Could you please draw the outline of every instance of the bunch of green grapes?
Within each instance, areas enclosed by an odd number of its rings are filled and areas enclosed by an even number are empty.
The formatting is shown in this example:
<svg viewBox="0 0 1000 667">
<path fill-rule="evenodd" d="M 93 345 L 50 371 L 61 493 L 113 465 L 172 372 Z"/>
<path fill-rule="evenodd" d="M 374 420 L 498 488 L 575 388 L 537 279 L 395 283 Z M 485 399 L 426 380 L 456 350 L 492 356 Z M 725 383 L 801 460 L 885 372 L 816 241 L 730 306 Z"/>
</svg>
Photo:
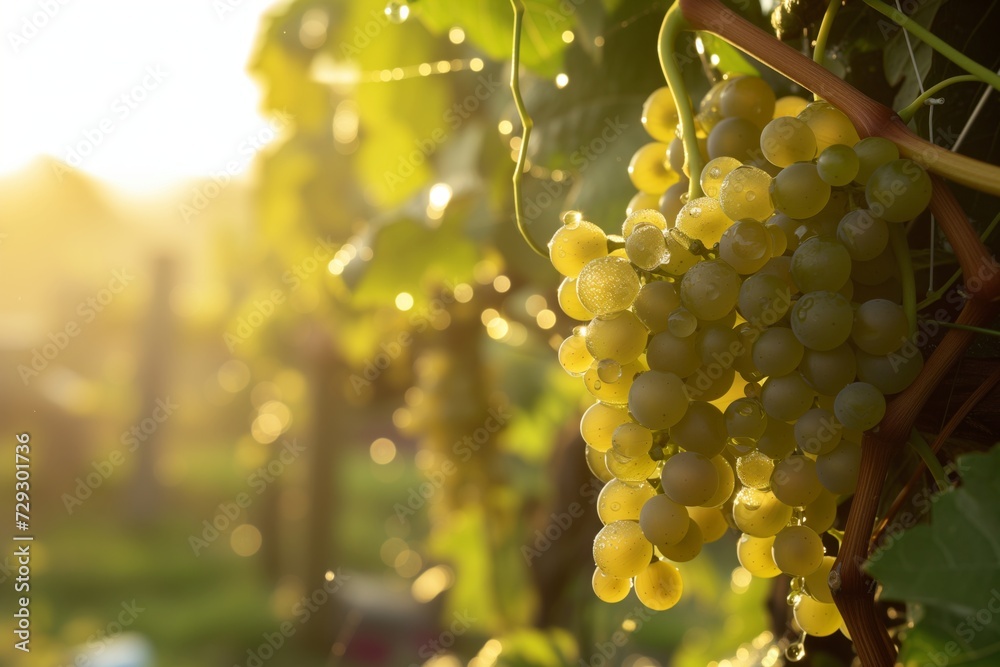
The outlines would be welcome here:
<svg viewBox="0 0 1000 667">
<path fill-rule="evenodd" d="M 702 101 L 695 121 L 705 165 L 700 174 L 690 174 L 679 136 L 677 110 L 668 88 L 656 90 L 642 108 L 642 123 L 654 141 L 638 150 L 628 169 L 638 192 L 629 205 L 620 235 L 611 236 L 577 212 L 566 213 L 549 246 L 552 264 L 564 277 L 557 296 L 563 312 L 581 323 L 561 345 L 558 360 L 569 374 L 581 377 L 594 402 L 580 420 L 587 463 L 604 484 L 596 509 L 604 526 L 594 540 L 594 592 L 605 602 L 621 601 L 633 589 L 646 607 L 668 610 L 681 598 L 683 563 L 697 557 L 703 545 L 738 530 L 737 553 L 741 565 L 755 577 L 790 576 L 794 623 L 806 634 L 826 635 L 844 628 L 827 583 L 838 542 L 832 533 L 839 503 L 856 490 L 863 432 L 878 425 L 886 410 L 886 395 L 903 391 L 922 369 L 922 356 L 908 340 L 911 325 L 901 305 L 902 287 L 889 237 L 892 226 L 915 218 L 930 202 L 930 179 L 917 163 L 900 158 L 895 144 L 876 137 L 861 140 L 847 117 L 832 105 L 791 97 L 779 99 L 762 79 L 739 75 L 715 85 Z M 687 200 L 689 178 L 698 178 L 704 196 Z"/>
</svg>

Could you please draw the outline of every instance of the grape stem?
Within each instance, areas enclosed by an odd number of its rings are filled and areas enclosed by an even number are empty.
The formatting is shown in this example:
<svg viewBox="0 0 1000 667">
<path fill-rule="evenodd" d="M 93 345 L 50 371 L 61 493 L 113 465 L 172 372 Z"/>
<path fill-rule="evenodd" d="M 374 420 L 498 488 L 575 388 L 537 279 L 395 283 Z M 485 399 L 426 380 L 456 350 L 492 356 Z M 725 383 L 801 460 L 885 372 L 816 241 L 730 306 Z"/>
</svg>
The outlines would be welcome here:
<svg viewBox="0 0 1000 667">
<path fill-rule="evenodd" d="M 946 472 L 937 457 L 935 453 L 930 446 L 916 428 L 911 431 L 909 442 L 911 447 L 931 473 L 939 490 L 949 489 L 951 485 Z"/>
<path fill-rule="evenodd" d="M 816 39 L 813 54 L 813 59 L 818 65 L 823 66 L 825 60 L 826 46 L 836 16 L 841 4 L 841 0 L 829 0 L 826 11 L 825 11 Z M 814 99 L 819 100 L 821 95 L 814 93 Z"/>
<path fill-rule="evenodd" d="M 949 322 L 929 319 L 925 322 L 936 324 L 943 327 L 968 331 L 1000 338 L 1000 331 L 981 327 L 972 326 Z"/>
<path fill-rule="evenodd" d="M 513 40 L 510 88 L 523 130 L 513 180 L 513 193 L 516 225 L 521 236 L 536 253 L 548 259 L 548 252 L 529 234 L 523 213 L 523 203 L 522 180 L 527 157 L 528 144 L 533 126 L 533 122 L 524 104 L 519 85 L 521 35 L 525 8 L 522 0 L 510 0 L 514 13 Z"/>
<path fill-rule="evenodd" d="M 907 318 L 910 334 L 915 333 L 917 316 L 915 280 L 912 259 L 906 237 L 906 233 L 902 225 L 892 224 L 890 228 L 890 242 L 899 268 L 902 293 L 902 305 Z"/>
<path fill-rule="evenodd" d="M 918 111 L 924 107 L 926 102 L 936 94 L 945 88 L 953 84 L 965 82 L 980 82 L 979 78 L 973 75 L 959 75 L 944 80 L 936 84 L 917 97 L 908 105 L 897 112 L 897 114 L 903 121 L 908 123 Z"/>
<path fill-rule="evenodd" d="M 674 58 L 677 39 L 681 31 L 691 29 L 679 4 L 675 3 L 668 10 L 661 26 L 658 42 L 658 55 L 663 73 L 674 100 L 678 115 L 689 176 L 688 201 L 703 196 L 700 184 L 700 176 L 702 169 L 702 158 L 698 144 L 692 107 L 681 71 Z"/>
</svg>

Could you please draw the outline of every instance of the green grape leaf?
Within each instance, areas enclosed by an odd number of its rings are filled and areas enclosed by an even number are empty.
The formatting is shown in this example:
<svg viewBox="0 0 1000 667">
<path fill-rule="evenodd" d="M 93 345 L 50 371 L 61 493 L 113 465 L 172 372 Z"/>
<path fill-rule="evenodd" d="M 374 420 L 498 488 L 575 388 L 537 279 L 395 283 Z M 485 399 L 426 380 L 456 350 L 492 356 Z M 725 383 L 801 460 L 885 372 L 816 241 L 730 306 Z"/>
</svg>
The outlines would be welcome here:
<svg viewBox="0 0 1000 667">
<path fill-rule="evenodd" d="M 740 51 L 723 40 L 710 33 L 700 31 L 699 35 L 704 45 L 706 55 L 715 57 L 719 60 L 715 65 L 720 72 L 732 74 L 743 74 L 759 76 L 760 72 Z"/>
<path fill-rule="evenodd" d="M 527 628 L 514 631 L 499 638 L 502 646 L 502 651 L 497 659 L 496 667 L 554 667 L 574 665 L 579 661 L 579 649 L 574 635 L 564 629 L 556 628 L 542 630 Z"/>
<path fill-rule="evenodd" d="M 964 665 L 995 665 L 1000 659 L 1000 624 L 993 625 L 981 619 L 986 615 L 1000 619 L 1000 543 L 1000 449 L 995 446 L 990 452 L 963 455 L 957 461 L 963 485 L 925 501 L 931 513 L 930 523 L 917 525 L 901 534 L 887 546 L 872 556 L 867 569 L 883 585 L 883 598 L 904 601 L 917 609 L 917 623 L 904 640 L 901 660 L 904 665 L 927 664 L 944 655 L 949 661 L 961 654 L 960 663 Z"/>
</svg>

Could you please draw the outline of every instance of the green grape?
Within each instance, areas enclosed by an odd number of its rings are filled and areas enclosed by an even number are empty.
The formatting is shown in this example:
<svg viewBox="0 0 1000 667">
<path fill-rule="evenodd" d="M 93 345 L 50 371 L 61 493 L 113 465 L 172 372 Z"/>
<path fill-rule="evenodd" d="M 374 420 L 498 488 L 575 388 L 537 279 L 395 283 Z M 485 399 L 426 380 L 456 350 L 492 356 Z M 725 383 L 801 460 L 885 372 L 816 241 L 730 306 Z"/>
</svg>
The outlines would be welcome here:
<svg viewBox="0 0 1000 667">
<path fill-rule="evenodd" d="M 580 272 L 577 281 L 577 293 L 583 306 L 598 316 L 606 315 L 627 309 L 633 302 L 641 286 L 637 275 L 627 259 L 613 256 L 595 258 L 587 263 Z"/>
<path fill-rule="evenodd" d="M 705 164 L 700 175 L 700 184 L 705 196 L 717 198 L 723 181 L 729 173 L 743 165 L 740 161 L 731 157 L 720 157 L 712 160 Z"/>
<path fill-rule="evenodd" d="M 665 460 L 661 473 L 661 489 L 673 501 L 686 506 L 704 505 L 719 490 L 719 474 L 712 460 L 696 452 L 681 452 Z"/>
<path fill-rule="evenodd" d="M 593 358 L 598 360 L 611 359 L 623 364 L 633 361 L 645 350 L 648 332 L 638 317 L 630 311 L 625 310 L 603 317 L 594 318 L 587 326 L 585 337 L 588 350 Z"/>
<path fill-rule="evenodd" d="M 765 431 L 768 419 L 761 404 L 757 399 L 741 398 L 733 401 L 729 404 L 724 412 L 727 433 L 729 438 L 729 444 L 744 447 L 752 447 Z"/>
<path fill-rule="evenodd" d="M 633 156 L 628 166 L 628 175 L 636 189 L 657 196 L 661 195 L 666 189 L 679 180 L 678 174 L 669 168 L 666 155 L 667 145 L 659 142 L 653 142 L 640 147 Z"/>
<path fill-rule="evenodd" d="M 723 119 L 715 125 L 708 134 L 707 145 L 708 157 L 712 159 L 723 157 L 732 157 L 744 163 L 751 161 L 759 149 L 760 128 L 752 122 L 742 118 L 735 117 Z"/>
<path fill-rule="evenodd" d="M 809 101 L 799 96 L 785 96 L 777 99 L 774 114 L 774 118 L 791 116 L 795 116 L 803 110 L 809 103 Z"/>
<path fill-rule="evenodd" d="M 765 228 L 771 238 L 772 252 L 771 251 L 772 258 L 780 256 L 784 254 L 788 247 L 788 242 L 787 237 L 783 229 L 779 225 L 769 223 L 765 223 Z"/>
<path fill-rule="evenodd" d="M 562 280 L 557 291 L 557 299 L 561 310 L 569 317 L 581 321 L 588 321 L 594 318 L 593 313 L 586 309 L 580 301 L 576 289 L 576 279 L 567 277 Z"/>
<path fill-rule="evenodd" d="M 635 576 L 634 585 L 637 597 L 643 605 L 650 609 L 658 611 L 665 611 L 675 606 L 682 596 L 683 586 L 681 575 L 675 566 L 665 561 L 659 560 L 648 564 L 644 570 Z"/>
<path fill-rule="evenodd" d="M 872 355 L 862 351 L 857 351 L 858 373 L 859 380 L 873 385 L 886 395 L 899 393 L 906 388 L 916 379 L 923 367 L 923 357 L 916 348 L 905 348 L 899 352 L 895 352 L 885 356 L 879 355 Z"/>
<path fill-rule="evenodd" d="M 643 192 L 640 191 L 633 195 L 626 207 L 626 216 L 639 210 L 655 208 L 658 206 L 659 198 L 657 195 Z"/>
<path fill-rule="evenodd" d="M 860 140 L 855 128 L 845 114 L 827 102 L 817 101 L 809 104 L 796 116 L 808 125 L 815 137 L 817 146 L 817 153 L 821 153 L 830 146 L 837 144 L 853 146 Z"/>
<path fill-rule="evenodd" d="M 688 519 L 688 527 L 684 536 L 678 543 L 659 543 L 655 545 L 656 549 L 665 557 L 675 562 L 686 562 L 694 559 L 700 553 L 704 543 L 704 539 L 700 527 L 693 519 Z"/>
<path fill-rule="evenodd" d="M 682 306 L 681 306 L 670 312 L 668 316 L 668 331 L 676 337 L 685 338 L 690 336 L 695 332 L 698 325 L 698 320 L 692 313 Z"/>
<path fill-rule="evenodd" d="M 621 601 L 627 596 L 631 589 L 631 580 L 627 578 L 612 577 L 603 573 L 600 568 L 596 568 L 592 577 L 592 587 L 595 594 L 601 601 L 608 603 L 615 603 Z"/>
<path fill-rule="evenodd" d="M 832 412 L 823 408 L 812 408 L 799 417 L 794 426 L 794 432 L 797 445 L 804 453 L 816 455 L 824 454 L 834 450 L 841 441 L 842 437 L 843 427 L 835 418 Z"/>
<path fill-rule="evenodd" d="M 792 508 L 781 502 L 770 491 L 752 491 L 753 502 L 749 502 L 739 494 L 733 505 L 733 517 L 737 527 L 743 532 L 756 537 L 771 537 L 775 535 L 787 525 L 792 515 Z"/>
<path fill-rule="evenodd" d="M 816 462 L 816 471 L 820 483 L 830 492 L 839 495 L 845 495 L 852 494 L 856 488 L 860 469 L 861 445 L 847 440 L 842 439 L 839 445 L 831 451 L 818 456 Z"/>
<path fill-rule="evenodd" d="M 782 573 L 775 563 L 771 553 L 774 540 L 774 536 L 758 537 L 743 533 L 738 542 L 737 554 L 740 565 L 756 578 L 773 578 Z"/>
<path fill-rule="evenodd" d="M 732 220 L 747 219 L 765 221 L 773 214 L 774 208 L 769 195 L 772 178 L 768 173 L 754 166 L 742 166 L 729 173 L 721 184 L 719 199 L 724 213 Z"/>
<path fill-rule="evenodd" d="M 819 568 L 811 574 L 805 577 L 805 589 L 808 595 L 819 602 L 830 604 L 834 602 L 831 590 L 828 583 L 829 575 L 836 560 L 834 556 L 824 556 L 823 561 Z"/>
<path fill-rule="evenodd" d="M 674 276 L 682 276 L 686 271 L 701 259 L 689 250 L 689 238 L 677 229 L 669 229 L 665 235 L 667 250 L 666 256 L 660 269 Z M 678 214 L 678 221 L 681 215 Z"/>
<path fill-rule="evenodd" d="M 635 228 L 626 240 L 625 247 L 629 260 L 639 268 L 648 271 L 655 270 L 663 261 L 666 257 L 666 241 L 662 230 L 650 224 L 641 224 Z"/>
<path fill-rule="evenodd" d="M 817 160 L 817 169 L 820 176 L 826 183 L 832 186 L 844 186 L 852 182 L 858 173 L 859 161 L 857 155 L 851 147 L 841 144 L 835 144 L 826 148 L 819 156 Z"/>
<path fill-rule="evenodd" d="M 880 422 L 886 411 L 886 402 L 883 394 L 873 385 L 863 382 L 854 382 L 843 387 L 836 395 L 834 406 L 834 413 L 837 418 L 846 428 L 864 431 L 871 429 Z"/>
<path fill-rule="evenodd" d="M 926 209 L 931 199 L 932 189 L 931 179 L 923 168 L 913 160 L 901 159 L 892 161 L 877 168 L 867 182 L 865 194 L 868 207 L 872 213 L 888 222 L 905 222 L 914 218 Z"/>
<path fill-rule="evenodd" d="M 633 304 L 633 309 L 636 315 L 643 323 L 651 333 L 655 334 L 667 330 L 669 313 L 680 306 L 680 298 L 673 283 L 661 280 L 649 281 L 642 286 Z"/>
<path fill-rule="evenodd" d="M 670 89 L 665 86 L 653 91 L 645 101 L 642 107 L 641 122 L 647 133 L 657 141 L 668 142 L 674 138 L 679 120 L 677 109 Z"/>
<path fill-rule="evenodd" d="M 707 323 L 695 334 L 696 347 L 701 363 L 706 366 L 715 365 L 726 370 L 731 367 L 735 358 L 742 353 L 742 345 L 735 331 L 726 323 Z"/>
<path fill-rule="evenodd" d="M 861 303 L 855 311 L 851 339 L 860 350 L 872 355 L 887 355 L 899 349 L 904 342 L 909 331 L 909 324 L 904 309 L 897 304 L 885 299 L 873 299 Z"/>
<path fill-rule="evenodd" d="M 833 634 L 841 625 L 843 620 L 835 604 L 827 604 L 819 602 L 803 594 L 794 608 L 793 613 L 794 620 L 805 633 L 811 636 L 823 637 Z"/>
<path fill-rule="evenodd" d="M 648 500 L 656 495 L 656 490 L 648 482 L 628 483 L 616 479 L 612 479 L 605 484 L 597 498 L 597 511 L 602 524 L 606 525 L 612 522 L 622 520 L 639 521 L 641 508 Z"/>
<path fill-rule="evenodd" d="M 615 478 L 607 468 L 605 461 L 605 452 L 600 451 L 588 444 L 585 447 L 585 457 L 588 467 L 593 475 L 602 482 L 607 483 Z"/>
<path fill-rule="evenodd" d="M 699 526 L 702 537 L 704 543 L 712 543 L 722 538 L 729 531 L 729 526 L 722 511 L 718 508 L 697 506 L 688 508 L 688 512 L 693 522 Z"/>
<path fill-rule="evenodd" d="M 754 449 L 738 458 L 736 462 L 736 469 L 737 477 L 744 486 L 754 489 L 765 490 L 769 488 L 771 475 L 774 469 L 775 464 L 768 456 Z"/>
<path fill-rule="evenodd" d="M 605 461 L 609 470 L 615 478 L 627 483 L 636 483 L 645 481 L 654 475 L 659 462 L 645 454 L 631 458 L 623 457 L 612 449 L 605 452 Z"/>
<path fill-rule="evenodd" d="M 765 412 L 770 419 L 784 421 L 793 421 L 802 415 L 810 408 L 815 397 L 815 392 L 804 380 L 799 373 L 793 372 L 783 376 L 771 376 L 764 383 L 761 392 L 761 403 Z"/>
<path fill-rule="evenodd" d="M 669 187 L 659 199 L 657 203 L 658 209 L 665 218 L 670 229 L 675 225 L 677 216 L 684 204 L 687 200 L 687 196 L 689 184 L 686 178 Z"/>
<path fill-rule="evenodd" d="M 708 367 L 702 367 L 694 374 L 685 379 L 685 390 L 688 396 L 693 400 L 713 401 L 726 395 L 732 387 L 735 377 L 735 371 L 731 368 L 725 369 L 718 365 L 713 365 Z"/>
<path fill-rule="evenodd" d="M 574 333 L 566 338 L 559 347 L 558 354 L 558 360 L 561 366 L 570 376 L 581 376 L 594 364 L 594 359 L 587 349 L 586 340 L 582 334 Z"/>
<path fill-rule="evenodd" d="M 865 261 L 874 259 L 887 248 L 889 237 L 888 225 L 881 219 L 874 216 L 866 209 L 857 209 L 846 214 L 839 223 L 837 229 L 837 238 L 847 249 L 853 261 Z"/>
<path fill-rule="evenodd" d="M 680 281 L 680 296 L 683 305 L 700 320 L 716 320 L 725 316 L 736 306 L 741 284 L 739 276 L 732 266 L 721 260 L 711 260 L 701 262 L 690 268 Z"/>
<path fill-rule="evenodd" d="M 739 273 L 744 275 L 756 273 L 760 269 L 771 259 L 773 245 L 771 235 L 762 223 L 750 219 L 736 221 L 722 235 L 719 246 L 719 257 L 731 266 Z"/>
<path fill-rule="evenodd" d="M 804 348 L 790 328 L 777 326 L 769 328 L 761 332 L 759 336 L 753 345 L 753 358 L 754 364 L 764 376 L 780 376 L 789 374 L 797 368 L 803 356 Z"/>
<path fill-rule="evenodd" d="M 849 301 L 837 292 L 823 291 L 805 293 L 797 300 L 791 311 L 791 327 L 797 338 L 805 347 L 821 351 L 830 350 L 844 343 L 850 335 L 853 324 L 853 310 Z"/>
<path fill-rule="evenodd" d="M 816 139 L 812 132 L 807 125 L 797 118 L 786 116 L 773 119 L 763 128 L 760 138 L 760 148 L 765 158 L 775 166 L 785 168 L 796 162 L 810 161 L 816 156 Z"/>
<path fill-rule="evenodd" d="M 775 496 L 782 502 L 793 507 L 803 507 L 808 505 L 818 498 L 823 488 L 817 476 L 816 465 L 814 461 L 805 456 L 794 454 L 776 464 L 772 475 L 770 487 Z"/>
<path fill-rule="evenodd" d="M 760 330 L 749 322 L 742 322 L 734 328 L 739 344 L 738 352 L 732 366 L 745 381 L 755 383 L 761 379 L 762 375 L 754 363 L 752 353 L 753 346 L 760 334 Z"/>
<path fill-rule="evenodd" d="M 799 371 L 805 381 L 821 395 L 834 396 L 846 385 L 855 379 L 857 366 L 856 357 L 851 346 L 846 343 L 827 351 L 806 349 L 799 367 Z"/>
<path fill-rule="evenodd" d="M 792 452 L 796 446 L 792 425 L 782 420 L 769 418 L 765 432 L 757 442 L 757 450 L 775 460 L 781 460 Z"/>
<path fill-rule="evenodd" d="M 628 422 L 617 427 L 612 436 L 612 448 L 619 455 L 628 458 L 632 458 L 643 455 L 648 455 L 653 444 L 653 436 L 651 431 L 636 423 Z"/>
<path fill-rule="evenodd" d="M 763 127 L 772 117 L 775 107 L 775 94 L 768 84 L 757 76 L 739 76 L 728 80 L 727 85 L 723 88 L 719 97 L 719 109 L 722 115 L 727 118 L 739 117 L 749 120 L 759 127 Z"/>
<path fill-rule="evenodd" d="M 556 231 L 548 245 L 551 261 L 555 269 L 564 276 L 576 278 L 586 264 L 592 260 L 605 257 L 608 253 L 607 248 L 607 236 L 600 227 L 579 218 L 579 213 L 574 218 L 571 211 L 564 218 L 565 224 Z"/>
<path fill-rule="evenodd" d="M 703 114 L 708 113 L 714 113 L 719 114 L 719 119 L 721 119 L 720 101 L 723 90 L 729 84 L 729 80 L 722 80 L 715 83 L 703 97 L 699 104 L 699 112 Z"/>
<path fill-rule="evenodd" d="M 686 507 L 673 501 L 665 495 L 657 494 L 648 499 L 642 506 L 638 519 L 640 527 L 647 540 L 655 545 L 668 544 L 675 544 L 681 541 L 687 533 L 690 521 L 688 512 Z"/>
<path fill-rule="evenodd" d="M 735 475 L 732 467 L 726 458 L 723 455 L 719 454 L 711 458 L 711 461 L 716 470 L 719 482 L 717 490 L 710 499 L 700 505 L 702 507 L 711 508 L 718 507 L 727 502 L 732 495 L 735 488 Z"/>
<path fill-rule="evenodd" d="M 808 162 L 797 162 L 782 170 L 771 182 L 770 195 L 775 209 L 794 219 L 801 220 L 817 215 L 828 204 L 830 197 L 830 186 L 820 178 L 815 164 Z"/>
<path fill-rule="evenodd" d="M 598 402 L 590 406 L 583 414 L 580 425 L 582 436 L 585 442 L 599 452 L 604 453 L 612 447 L 612 435 L 619 426 L 630 421 L 629 415 L 623 407 L 613 406 Z"/>
<path fill-rule="evenodd" d="M 687 409 L 688 401 L 682 380 L 675 374 L 650 370 L 637 376 L 631 386 L 628 397 L 628 407 L 637 422 L 651 430 L 662 430 L 675 425 L 684 415 Z"/>
<path fill-rule="evenodd" d="M 783 232 L 785 239 L 785 253 L 793 253 L 798 246 L 799 240 L 795 232 L 801 224 L 801 222 L 792 218 L 781 212 L 777 212 L 765 223 L 769 226 L 775 226 Z"/>
<path fill-rule="evenodd" d="M 894 143 L 881 137 L 868 137 L 857 142 L 853 147 L 859 161 L 858 172 L 854 178 L 854 182 L 860 184 L 866 184 L 874 171 L 879 167 L 900 158 L 899 151 Z"/>
<path fill-rule="evenodd" d="M 737 303 L 739 313 L 749 322 L 760 328 L 775 324 L 785 316 L 791 304 L 791 290 L 781 278 L 764 273 L 759 273 L 745 279 L 740 287 Z"/>
<path fill-rule="evenodd" d="M 722 415 L 722 411 L 710 403 L 703 401 L 692 401 L 683 417 L 679 422 L 670 427 L 670 441 L 674 444 L 685 449 L 690 452 L 696 452 L 710 458 L 722 452 L 726 445 L 726 422 Z"/>
<path fill-rule="evenodd" d="M 822 290 L 835 292 L 841 289 L 849 279 L 852 265 L 849 251 L 835 238 L 827 236 L 818 236 L 807 240 L 797 248 L 792 256 L 791 273 L 797 287 L 803 292 L 812 292 Z"/>
<path fill-rule="evenodd" d="M 644 537 L 637 521 L 621 521 L 610 522 L 599 531 L 595 538 L 593 548 L 593 557 L 598 568 L 607 575 L 620 578 L 631 578 L 641 573 L 652 558 L 652 546 Z"/>
<path fill-rule="evenodd" d="M 667 219 L 655 208 L 649 208 L 636 210 L 628 214 L 622 226 L 622 236 L 627 239 L 637 227 L 644 225 L 650 225 L 661 231 L 667 229 Z"/>
<path fill-rule="evenodd" d="M 601 402 L 624 407 L 628 402 L 628 397 L 631 386 L 636 375 L 646 369 L 638 359 L 615 369 L 614 376 L 609 378 L 605 368 L 601 362 L 606 360 L 600 360 L 591 366 L 583 375 L 584 383 L 589 393 Z"/>
<path fill-rule="evenodd" d="M 688 377 L 698 369 L 700 364 L 696 348 L 696 336 L 690 336 L 679 338 L 668 331 L 663 331 L 650 338 L 646 354 L 647 363 L 652 370 L 673 373 L 682 378 Z"/>
<path fill-rule="evenodd" d="M 775 564 L 786 574 L 793 576 L 806 576 L 816 571 L 822 564 L 824 556 L 824 549 L 820 536 L 810 528 L 800 525 L 787 526 L 776 534 L 772 549 L 772 554 Z"/>
<path fill-rule="evenodd" d="M 718 201 L 710 197 L 701 197 L 689 201 L 685 204 L 677 215 L 675 228 L 690 238 L 700 241 L 706 248 L 710 248 L 720 241 L 723 232 L 734 222 L 723 211 Z"/>
<path fill-rule="evenodd" d="M 803 513 L 803 525 L 811 528 L 819 534 L 823 533 L 833 526 L 837 516 L 837 497 L 823 488 L 815 501 L 806 506 Z"/>
<path fill-rule="evenodd" d="M 667 154 L 668 158 L 668 163 L 673 171 L 679 174 L 685 173 L 686 162 L 686 158 L 683 141 L 680 137 L 674 136 L 668 144 Z"/>
</svg>

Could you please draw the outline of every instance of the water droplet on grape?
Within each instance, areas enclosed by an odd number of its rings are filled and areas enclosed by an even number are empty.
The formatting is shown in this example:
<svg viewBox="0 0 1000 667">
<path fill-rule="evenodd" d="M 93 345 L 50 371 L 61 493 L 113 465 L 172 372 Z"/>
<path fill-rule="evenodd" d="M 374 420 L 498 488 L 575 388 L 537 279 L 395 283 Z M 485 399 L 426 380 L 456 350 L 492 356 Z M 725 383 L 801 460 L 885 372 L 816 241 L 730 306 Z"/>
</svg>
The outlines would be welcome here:
<svg viewBox="0 0 1000 667">
<path fill-rule="evenodd" d="M 754 201 L 756 197 L 756 195 L 754 191 L 750 190 L 746 192 L 745 197 L 747 201 Z"/>
<path fill-rule="evenodd" d="M 721 175 L 721 171 L 718 167 L 714 167 L 709 171 L 709 175 L 713 178 L 718 179 Z"/>
<path fill-rule="evenodd" d="M 806 656 L 804 645 L 800 640 L 789 645 L 786 649 L 785 654 L 787 659 L 791 662 L 799 662 Z"/>
</svg>

